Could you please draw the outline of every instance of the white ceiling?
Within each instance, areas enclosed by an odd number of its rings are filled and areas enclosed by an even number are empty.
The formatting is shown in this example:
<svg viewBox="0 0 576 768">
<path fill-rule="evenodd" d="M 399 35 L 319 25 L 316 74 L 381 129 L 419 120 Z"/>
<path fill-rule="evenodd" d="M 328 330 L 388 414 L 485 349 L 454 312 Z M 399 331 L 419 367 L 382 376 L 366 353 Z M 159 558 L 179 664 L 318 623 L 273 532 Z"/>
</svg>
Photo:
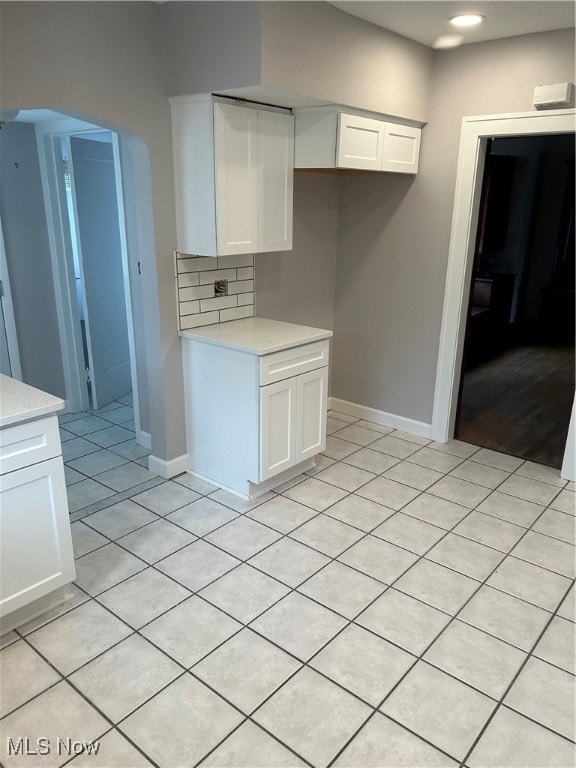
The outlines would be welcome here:
<svg viewBox="0 0 576 768">
<path fill-rule="evenodd" d="M 452 0 L 377 0 L 366 2 L 362 0 L 350 0 L 343 2 L 331 2 L 331 4 L 347 13 L 361 18 L 431 47 L 442 35 L 459 34 L 464 36 L 462 43 L 471 43 L 557 29 L 574 27 L 576 4 L 570 0 L 502 0 L 498 1 Z M 485 21 L 478 27 L 467 30 L 458 30 L 449 23 L 449 19 L 460 13 L 478 13 L 485 16 Z"/>
<path fill-rule="evenodd" d="M 576 3 L 572 0 L 361 0 L 348 0 L 340 1 L 326 0 L 341 10 L 433 48 L 440 37 L 457 34 L 463 36 L 462 44 L 484 41 L 558 29 L 575 27 Z M 465 30 L 457 29 L 448 22 L 450 18 L 461 13 L 478 13 L 486 17 L 481 26 Z M 176 0 L 150 0 L 159 4 Z"/>
</svg>

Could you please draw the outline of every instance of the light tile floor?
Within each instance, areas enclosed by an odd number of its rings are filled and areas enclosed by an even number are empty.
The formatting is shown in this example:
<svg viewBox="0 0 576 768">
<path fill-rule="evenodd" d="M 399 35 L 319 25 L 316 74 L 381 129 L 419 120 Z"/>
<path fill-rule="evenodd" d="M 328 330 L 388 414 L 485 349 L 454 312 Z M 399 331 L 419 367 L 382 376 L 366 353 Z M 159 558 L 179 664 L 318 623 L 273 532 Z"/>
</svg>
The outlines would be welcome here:
<svg viewBox="0 0 576 768">
<path fill-rule="evenodd" d="M 148 458 L 150 451 L 137 444 L 134 429 L 134 414 L 131 392 L 101 409 L 83 413 L 69 414 L 59 417 L 69 508 L 72 520 L 80 519 L 88 514 L 103 509 L 162 482 L 161 478 L 148 471 Z"/>
<path fill-rule="evenodd" d="M 73 530 L 79 576 L 68 604 L 2 638 L 2 765 L 121 767 L 131 766 L 273 768 L 277 766 L 420 767 L 433 766 L 567 768 L 574 765 L 574 576 L 575 486 L 560 480 L 558 472 L 456 441 L 442 445 L 331 411 L 328 444 L 314 471 L 251 503 L 185 474 L 170 481 L 147 477 L 144 485 L 129 487 L 142 458 L 127 427 L 128 403 L 63 424 L 65 443 L 75 446 L 67 463 L 77 490 Z M 22 736 L 101 741 L 98 755 L 7 756 L 7 739 Z"/>
</svg>

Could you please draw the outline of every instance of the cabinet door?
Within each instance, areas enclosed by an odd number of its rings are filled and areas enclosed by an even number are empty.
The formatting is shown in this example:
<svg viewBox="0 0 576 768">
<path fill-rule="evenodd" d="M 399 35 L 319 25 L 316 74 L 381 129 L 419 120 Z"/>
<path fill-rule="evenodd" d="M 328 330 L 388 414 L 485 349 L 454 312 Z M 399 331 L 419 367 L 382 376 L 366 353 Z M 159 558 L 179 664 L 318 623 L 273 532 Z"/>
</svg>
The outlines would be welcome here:
<svg viewBox="0 0 576 768">
<path fill-rule="evenodd" d="M 260 252 L 288 250 L 292 249 L 293 189 L 294 157 L 294 119 L 291 115 L 259 110 L 258 115 L 258 166 L 259 170 L 258 189 L 258 219 L 259 239 L 258 248 Z"/>
<path fill-rule="evenodd" d="M 297 417 L 296 406 L 298 377 L 296 377 L 260 388 L 260 481 L 265 480 L 292 466 L 296 463 L 295 455 L 296 451 L 296 431 Z"/>
<path fill-rule="evenodd" d="M 5 615 L 74 580 L 75 574 L 67 499 L 62 459 L 55 458 L 10 473 L 0 478 L 1 510 L 2 523 L 0 579 L 0 614 Z"/>
<path fill-rule="evenodd" d="M 412 127 L 385 123 L 385 129 L 382 170 L 403 173 L 416 174 L 418 170 L 421 129 Z"/>
<path fill-rule="evenodd" d="M 327 391 L 328 385 L 328 367 L 324 367 L 296 377 L 297 389 L 297 417 L 296 440 L 296 452 L 295 463 L 299 462 L 312 457 L 323 450 L 326 446 Z"/>
<path fill-rule="evenodd" d="M 219 103 L 214 103 L 214 122 L 217 228 L 217 247 L 218 255 L 227 255 L 249 253 L 258 251 L 258 142 L 257 138 L 258 124 L 258 110 Z"/>
<path fill-rule="evenodd" d="M 384 123 L 373 119 L 340 113 L 339 118 L 339 125 L 336 167 L 380 171 L 382 167 L 384 132 Z"/>
<path fill-rule="evenodd" d="M 214 140 L 213 107 L 212 102 L 199 102 L 190 104 L 172 104 L 173 158 L 174 162 L 177 250 L 183 253 L 217 257 L 215 180 L 214 175 Z"/>
</svg>

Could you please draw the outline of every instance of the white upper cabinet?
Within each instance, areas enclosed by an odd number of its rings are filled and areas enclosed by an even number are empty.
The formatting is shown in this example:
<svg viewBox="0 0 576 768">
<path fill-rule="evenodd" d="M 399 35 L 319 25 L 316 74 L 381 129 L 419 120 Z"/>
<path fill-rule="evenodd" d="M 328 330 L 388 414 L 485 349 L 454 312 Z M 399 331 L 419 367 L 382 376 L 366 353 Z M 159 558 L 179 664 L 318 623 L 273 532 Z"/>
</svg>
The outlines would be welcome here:
<svg viewBox="0 0 576 768">
<path fill-rule="evenodd" d="M 416 174 L 418 169 L 421 129 L 378 119 L 336 111 L 332 108 L 297 108 L 295 128 L 295 168 L 336 168 Z"/>
<path fill-rule="evenodd" d="M 216 103 L 213 105 L 214 113 L 215 165 L 216 183 L 215 209 L 216 221 L 216 245 L 217 255 L 228 255 L 258 251 L 258 114 L 256 110 Z"/>
<path fill-rule="evenodd" d="M 380 121 L 342 113 L 338 115 L 339 120 L 336 167 L 380 171 L 382 167 L 384 136 L 384 124 Z"/>
<path fill-rule="evenodd" d="M 210 99 L 181 103 L 176 98 L 172 105 L 174 164 L 176 191 L 177 251 L 205 256 L 217 256 L 292 249 L 293 170 L 294 148 L 294 118 L 290 113 L 240 106 Z"/>
<path fill-rule="evenodd" d="M 420 128 L 390 123 L 385 123 L 382 164 L 382 171 L 416 174 L 418 169 L 421 133 Z"/>
<path fill-rule="evenodd" d="M 294 117 L 290 115 L 258 110 L 258 250 L 266 252 L 292 249 L 293 212 L 294 133 Z"/>
</svg>

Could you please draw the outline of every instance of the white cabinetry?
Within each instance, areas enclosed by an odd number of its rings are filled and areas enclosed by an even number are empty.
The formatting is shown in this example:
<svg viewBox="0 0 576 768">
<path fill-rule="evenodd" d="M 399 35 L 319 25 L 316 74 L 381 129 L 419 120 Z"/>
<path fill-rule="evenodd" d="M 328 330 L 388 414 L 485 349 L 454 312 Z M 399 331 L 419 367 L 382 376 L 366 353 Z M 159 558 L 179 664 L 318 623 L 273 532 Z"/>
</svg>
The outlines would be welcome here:
<svg viewBox="0 0 576 768">
<path fill-rule="evenodd" d="M 303 374 L 260 388 L 260 482 L 267 479 L 314 456 L 325 448 L 328 371 L 327 366 L 319 369 Z"/>
<path fill-rule="evenodd" d="M 181 99 L 172 100 L 173 147 L 176 192 L 177 251 L 206 256 L 218 256 L 268 251 L 291 250 L 292 244 L 293 179 L 294 155 L 294 118 L 288 111 L 242 106 L 210 99 L 185 102 Z"/>
<path fill-rule="evenodd" d="M 380 171 L 382 164 L 384 137 L 384 125 L 381 121 L 342 113 L 338 115 L 339 124 L 336 151 L 336 167 Z"/>
<path fill-rule="evenodd" d="M 296 110 L 295 137 L 295 168 L 339 168 L 416 174 L 418 169 L 421 129 L 419 128 L 364 116 L 335 111 L 329 108 L 304 108 Z"/>
<path fill-rule="evenodd" d="M 197 224 L 204 226 L 215 227 L 216 240 L 214 244 L 214 255 L 226 255 L 258 251 L 258 114 L 256 110 L 222 104 L 213 104 L 214 116 L 214 147 L 215 199 L 210 211 L 212 216 Z M 191 177 L 185 180 L 186 185 L 194 185 L 203 180 Z M 188 218 L 194 215 L 192 211 L 186 209 L 182 214 Z M 183 250 L 180 235 L 178 229 L 178 250 Z M 184 199 L 186 194 L 185 187 L 182 191 Z M 184 252 L 196 253 L 192 249 Z"/>
<path fill-rule="evenodd" d="M 382 171 L 415 174 L 418 170 L 421 135 L 421 128 L 391 123 L 385 123 L 382 162 Z"/>
<path fill-rule="evenodd" d="M 0 616 L 9 618 L 10 626 L 16 626 L 51 606 L 47 603 L 42 605 L 42 599 L 74 580 L 75 573 L 66 490 L 57 419 L 55 414 L 30 421 L 5 427 L 0 430 L 1 563 L 0 570 Z M 3 621 L 3 628 L 8 628 L 8 622 Z"/>
<path fill-rule="evenodd" d="M 324 449 L 326 441 L 326 426 L 329 342 L 327 338 L 267 354 L 215 344 L 199 338 L 192 338 L 195 332 L 182 332 L 186 403 L 186 416 L 188 467 L 191 472 L 249 498 L 257 496 L 292 476 L 313 466 L 312 458 Z"/>
</svg>

